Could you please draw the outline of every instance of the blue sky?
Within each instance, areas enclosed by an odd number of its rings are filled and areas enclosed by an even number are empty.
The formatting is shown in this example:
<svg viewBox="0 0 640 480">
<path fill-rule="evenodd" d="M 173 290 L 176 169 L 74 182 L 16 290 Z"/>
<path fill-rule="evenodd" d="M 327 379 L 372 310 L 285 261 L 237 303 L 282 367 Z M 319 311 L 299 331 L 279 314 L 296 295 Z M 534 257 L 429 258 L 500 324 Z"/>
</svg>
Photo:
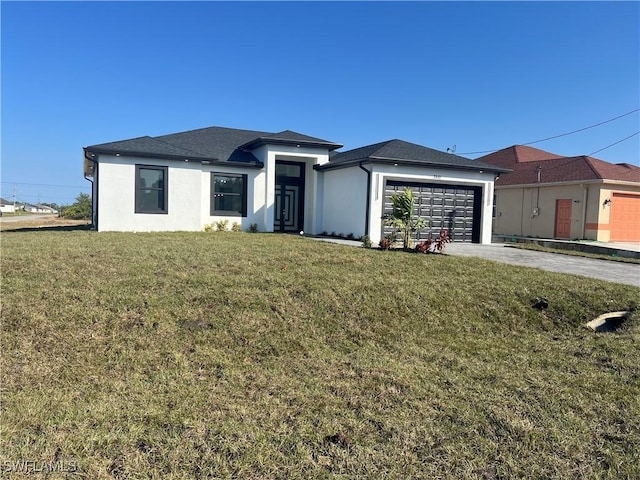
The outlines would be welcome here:
<svg viewBox="0 0 640 480">
<path fill-rule="evenodd" d="M 1 197 L 11 199 L 14 189 L 21 201 L 71 203 L 80 191 L 89 192 L 89 184 L 82 176 L 82 146 L 148 135 L 154 136 L 211 126 L 223 126 L 276 132 L 288 129 L 344 144 L 347 149 L 396 138 L 443 150 L 455 145 L 458 154 L 503 148 L 569 132 L 619 116 L 640 107 L 640 3 L 636 2 L 257 2 L 2 2 L 1 6 L 2 124 Z M 532 146 L 563 155 L 589 154 L 640 130 L 640 114 L 636 112 L 596 128 Z M 594 155 L 610 162 L 640 163 L 640 135 Z"/>
</svg>

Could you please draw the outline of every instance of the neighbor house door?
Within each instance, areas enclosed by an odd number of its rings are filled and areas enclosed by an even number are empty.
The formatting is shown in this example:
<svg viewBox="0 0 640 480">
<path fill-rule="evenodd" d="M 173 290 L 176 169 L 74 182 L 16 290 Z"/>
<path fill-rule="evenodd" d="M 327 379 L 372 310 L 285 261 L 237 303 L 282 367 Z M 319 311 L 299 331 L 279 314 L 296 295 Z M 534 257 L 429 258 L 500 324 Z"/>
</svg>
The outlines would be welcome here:
<svg viewBox="0 0 640 480">
<path fill-rule="evenodd" d="M 555 238 L 567 239 L 571 238 L 571 221 L 572 199 L 556 199 L 556 205 Z"/>
<path fill-rule="evenodd" d="M 299 232 L 303 230 L 304 220 L 304 207 L 305 167 L 304 163 L 284 161 L 276 161 L 275 207 L 274 224 L 274 232 Z"/>
</svg>

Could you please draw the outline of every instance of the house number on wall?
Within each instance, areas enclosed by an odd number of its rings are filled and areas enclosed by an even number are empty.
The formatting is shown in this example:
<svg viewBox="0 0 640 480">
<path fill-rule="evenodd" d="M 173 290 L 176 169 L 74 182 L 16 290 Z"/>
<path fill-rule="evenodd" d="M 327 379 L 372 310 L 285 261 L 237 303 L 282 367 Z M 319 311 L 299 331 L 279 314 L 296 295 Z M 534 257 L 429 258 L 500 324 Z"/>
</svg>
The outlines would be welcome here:
<svg viewBox="0 0 640 480">
<path fill-rule="evenodd" d="M 433 175 L 433 178 L 435 179 L 439 179 L 443 176 L 439 175 Z"/>
</svg>

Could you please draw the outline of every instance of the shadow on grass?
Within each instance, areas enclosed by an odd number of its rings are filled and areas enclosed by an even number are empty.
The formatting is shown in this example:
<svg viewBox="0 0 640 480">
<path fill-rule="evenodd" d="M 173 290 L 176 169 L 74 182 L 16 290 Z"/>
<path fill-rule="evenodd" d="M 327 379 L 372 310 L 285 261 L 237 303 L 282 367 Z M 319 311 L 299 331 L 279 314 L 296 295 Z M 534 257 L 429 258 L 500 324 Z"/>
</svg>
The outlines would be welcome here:
<svg viewBox="0 0 640 480">
<path fill-rule="evenodd" d="M 81 224 L 79 225 L 58 225 L 50 226 L 28 227 L 21 227 L 5 229 L 1 230 L 3 234 L 14 233 L 37 232 L 57 232 L 80 231 L 90 231 L 92 228 L 92 224 Z"/>
</svg>

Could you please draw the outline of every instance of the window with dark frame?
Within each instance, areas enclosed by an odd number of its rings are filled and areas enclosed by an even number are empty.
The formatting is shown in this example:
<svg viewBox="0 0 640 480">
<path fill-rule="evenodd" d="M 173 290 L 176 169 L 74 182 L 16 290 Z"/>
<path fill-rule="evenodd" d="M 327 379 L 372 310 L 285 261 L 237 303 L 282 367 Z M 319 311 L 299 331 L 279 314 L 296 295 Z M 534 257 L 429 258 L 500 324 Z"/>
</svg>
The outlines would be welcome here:
<svg viewBox="0 0 640 480">
<path fill-rule="evenodd" d="M 224 216 L 239 216 L 246 217 L 247 213 L 247 174 L 238 174 L 220 173 L 212 172 L 211 177 L 211 199 L 210 214 Z"/>
<path fill-rule="evenodd" d="M 136 165 L 135 211 L 135 213 L 165 214 L 168 212 L 167 191 L 168 168 L 155 166 Z"/>
</svg>

